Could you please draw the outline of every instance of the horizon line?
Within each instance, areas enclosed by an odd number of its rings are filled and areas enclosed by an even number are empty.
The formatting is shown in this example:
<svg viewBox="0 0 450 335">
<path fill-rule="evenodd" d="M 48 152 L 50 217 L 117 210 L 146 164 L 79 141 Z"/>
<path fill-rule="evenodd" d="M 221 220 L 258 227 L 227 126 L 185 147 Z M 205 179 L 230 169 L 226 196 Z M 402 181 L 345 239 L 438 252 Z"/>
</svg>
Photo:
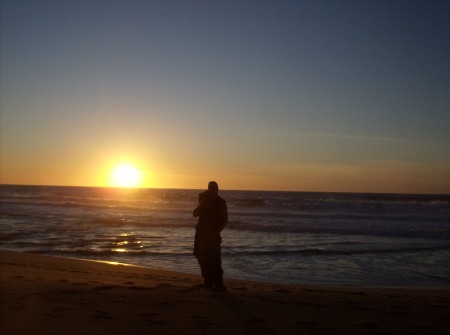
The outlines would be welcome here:
<svg viewBox="0 0 450 335">
<path fill-rule="evenodd" d="M 355 194 L 362 194 L 385 195 L 409 195 L 413 196 L 415 195 L 438 196 L 450 196 L 450 193 L 412 193 L 390 192 L 374 192 L 336 191 L 316 191 L 294 190 L 268 190 L 260 189 L 262 190 L 240 189 L 219 189 L 219 191 L 238 192 L 275 192 L 298 193 L 332 193 Z M 159 190 L 194 190 L 192 191 L 203 190 L 207 188 L 189 188 L 159 187 L 126 187 L 104 186 L 91 186 L 69 185 L 54 185 L 32 184 L 24 184 L 4 183 L 0 183 L 0 186 L 23 186 L 40 187 L 83 188 L 101 188 L 105 189 L 126 190 L 152 190 L 150 189 Z"/>
</svg>

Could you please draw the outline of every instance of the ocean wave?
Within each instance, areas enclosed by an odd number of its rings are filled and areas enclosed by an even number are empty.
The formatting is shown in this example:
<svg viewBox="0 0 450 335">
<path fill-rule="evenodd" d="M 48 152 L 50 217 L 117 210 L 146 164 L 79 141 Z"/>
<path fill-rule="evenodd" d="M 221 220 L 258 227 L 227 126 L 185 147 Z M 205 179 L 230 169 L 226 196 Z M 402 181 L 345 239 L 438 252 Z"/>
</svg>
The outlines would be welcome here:
<svg viewBox="0 0 450 335">
<path fill-rule="evenodd" d="M 110 256 L 116 256 L 139 257 L 156 257 L 169 256 L 174 257 L 193 256 L 192 252 L 166 252 L 135 250 L 118 251 L 113 249 L 109 250 L 92 250 L 78 249 L 56 250 L 37 248 L 27 250 L 28 253 L 55 255 L 80 257 L 99 258 Z"/>
<path fill-rule="evenodd" d="M 84 201 L 80 202 L 67 200 L 63 201 L 60 199 L 57 201 L 42 201 L 42 198 L 41 201 L 26 201 L 22 200 L 18 201 L 11 200 L 3 201 L 2 204 L 5 205 L 13 205 L 28 206 L 48 208 L 54 207 L 59 208 L 74 208 L 97 209 L 112 209 L 134 211 L 148 211 L 152 209 L 145 207 L 141 207 L 130 205 L 124 204 L 120 204 L 93 202 L 88 202 Z"/>
<path fill-rule="evenodd" d="M 233 204 L 252 205 L 267 205 L 285 207 L 306 205 L 323 207 L 324 205 L 328 207 L 351 205 L 372 207 L 376 207 L 380 205 L 416 205 L 421 204 L 430 205 L 450 205 L 450 195 L 420 195 L 398 194 L 376 194 L 354 193 L 330 193 L 286 192 L 247 192 L 225 191 L 226 200 Z"/>
<path fill-rule="evenodd" d="M 229 206 L 236 207 L 241 207 L 245 208 L 252 207 L 263 207 L 269 204 L 270 203 L 266 200 L 261 198 L 242 198 L 238 199 L 235 199 L 229 200 Z"/>
<path fill-rule="evenodd" d="M 235 256 L 240 257 L 245 255 L 252 256 L 293 256 L 297 255 L 308 256 L 319 256 L 344 255 L 373 254 L 380 254 L 403 253 L 426 252 L 445 250 L 450 250 L 450 245 L 443 245 L 441 246 L 411 247 L 400 248 L 368 249 L 330 249 L 310 248 L 291 250 L 254 250 L 236 251 L 226 250 L 222 252 L 225 255 L 233 257 Z"/>
<path fill-rule="evenodd" d="M 369 254 L 394 254 L 417 253 L 444 251 L 450 250 L 450 245 L 442 245 L 438 246 L 418 246 L 397 248 L 361 249 L 363 248 L 349 249 L 331 249 L 309 248 L 290 250 L 234 250 L 226 247 L 222 248 L 222 255 L 229 258 L 238 257 L 293 257 L 302 256 L 306 257 L 313 256 L 351 256 Z M 29 246 L 25 252 L 33 253 L 57 255 L 70 255 L 78 257 L 83 257 L 98 258 L 114 256 L 139 257 L 184 257 L 188 256 L 192 257 L 192 251 L 188 250 L 184 251 L 163 251 L 118 248 L 100 249 L 93 250 L 89 249 L 70 248 L 66 249 L 56 248 L 44 248 L 37 246 Z"/>
<path fill-rule="evenodd" d="M 14 206 L 40 208 L 44 210 L 55 208 L 84 209 L 102 211 L 116 211 L 137 212 L 135 213 L 162 211 L 175 213 L 177 211 L 191 211 L 196 204 L 174 203 L 167 203 L 156 201 L 98 201 L 100 200 L 91 201 L 84 199 L 62 199 L 54 200 L 50 201 L 41 199 L 37 200 L 22 199 L 18 200 L 14 199 L 4 200 L 1 203 L 3 207 L 10 206 Z"/>
<path fill-rule="evenodd" d="M 153 228 L 195 228 L 196 220 L 185 219 L 175 220 L 172 218 L 165 218 L 157 217 L 150 215 L 143 217 L 142 216 L 136 217 L 123 216 L 115 217 L 105 217 L 93 218 L 86 222 L 87 226 L 100 225 L 108 227 L 123 227 L 132 226 L 146 228 L 150 229 Z"/>
<path fill-rule="evenodd" d="M 424 237 L 440 239 L 450 239 L 450 226 L 448 223 L 439 221 L 430 223 L 426 226 L 421 222 L 411 222 L 407 220 L 401 221 L 393 221 L 387 225 L 386 220 L 372 221 L 360 221 L 356 222 L 345 220 L 335 220 L 331 218 L 328 220 L 320 220 L 314 219 L 302 221 L 302 220 L 287 223 L 282 220 L 273 222 L 262 222 L 230 221 L 226 229 L 234 230 L 249 231 L 272 234 L 277 233 L 312 234 L 351 235 L 381 236 L 388 237 Z"/>
<path fill-rule="evenodd" d="M 450 196 L 440 195 L 435 196 L 427 195 L 385 195 L 363 194 L 331 193 L 277 192 L 233 191 L 222 191 L 222 195 L 228 203 L 230 216 L 254 216 L 287 218 L 291 217 L 324 219 L 329 218 L 347 220 L 383 220 L 387 221 L 428 220 L 448 220 L 450 213 Z M 49 210 L 53 208 L 85 209 L 96 211 L 122 211 L 130 213 L 143 213 L 148 211 L 187 212 L 192 210 L 197 204 L 198 190 L 160 190 L 150 189 L 133 191 L 97 188 L 32 187 L 1 186 L 0 190 L 0 199 L 2 206 L 13 205 L 22 206 L 27 206 Z"/>
</svg>

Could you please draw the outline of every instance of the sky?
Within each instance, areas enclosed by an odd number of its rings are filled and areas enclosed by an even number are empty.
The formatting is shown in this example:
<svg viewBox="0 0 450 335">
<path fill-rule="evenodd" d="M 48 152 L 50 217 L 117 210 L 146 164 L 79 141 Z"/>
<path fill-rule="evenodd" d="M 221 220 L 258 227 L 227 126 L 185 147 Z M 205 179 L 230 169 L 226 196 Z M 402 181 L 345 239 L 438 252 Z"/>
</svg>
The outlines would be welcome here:
<svg viewBox="0 0 450 335">
<path fill-rule="evenodd" d="M 0 183 L 16 184 L 87 186 L 111 186 L 110 175 L 115 166 L 127 161 L 141 172 L 141 187 L 204 189 L 209 180 L 217 180 L 221 189 L 393 193 L 450 193 L 450 1 L 311 1 L 230 1 L 48 0 L 1 0 L 0 117 Z"/>
</svg>

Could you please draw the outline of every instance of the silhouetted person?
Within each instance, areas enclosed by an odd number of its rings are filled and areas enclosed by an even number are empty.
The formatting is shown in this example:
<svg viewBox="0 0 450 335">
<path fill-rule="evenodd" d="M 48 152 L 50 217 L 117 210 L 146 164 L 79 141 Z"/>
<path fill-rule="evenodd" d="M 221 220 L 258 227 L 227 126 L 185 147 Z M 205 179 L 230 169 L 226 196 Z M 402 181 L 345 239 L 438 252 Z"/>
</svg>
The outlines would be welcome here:
<svg viewBox="0 0 450 335">
<path fill-rule="evenodd" d="M 228 222 L 227 206 L 225 200 L 218 195 L 218 184 L 212 180 L 208 185 L 208 190 L 199 194 L 199 205 L 193 212 L 193 217 L 199 217 L 196 229 L 194 245 L 194 254 L 197 259 L 201 269 L 201 273 L 204 279 L 205 287 L 209 287 L 215 290 L 223 290 L 223 270 L 221 264 L 221 244 L 222 240 L 220 234 Z"/>
</svg>

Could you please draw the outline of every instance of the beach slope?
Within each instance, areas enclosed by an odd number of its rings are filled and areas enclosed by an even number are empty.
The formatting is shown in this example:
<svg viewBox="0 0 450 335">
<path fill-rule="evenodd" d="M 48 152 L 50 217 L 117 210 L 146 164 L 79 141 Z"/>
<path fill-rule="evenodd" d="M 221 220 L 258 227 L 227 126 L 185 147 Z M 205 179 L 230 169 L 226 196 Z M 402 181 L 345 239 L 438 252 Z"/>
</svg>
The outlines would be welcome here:
<svg viewBox="0 0 450 335">
<path fill-rule="evenodd" d="M 432 334 L 446 334 L 450 327 L 450 289 L 380 288 L 301 286 L 280 285 L 233 280 L 225 280 L 228 290 L 224 292 L 214 292 L 201 288 L 202 279 L 194 275 L 161 270 L 83 260 L 53 257 L 5 251 L 0 253 L 0 333 L 4 335 L 15 334 L 136 334 L 140 333 L 157 334 Z"/>
</svg>

